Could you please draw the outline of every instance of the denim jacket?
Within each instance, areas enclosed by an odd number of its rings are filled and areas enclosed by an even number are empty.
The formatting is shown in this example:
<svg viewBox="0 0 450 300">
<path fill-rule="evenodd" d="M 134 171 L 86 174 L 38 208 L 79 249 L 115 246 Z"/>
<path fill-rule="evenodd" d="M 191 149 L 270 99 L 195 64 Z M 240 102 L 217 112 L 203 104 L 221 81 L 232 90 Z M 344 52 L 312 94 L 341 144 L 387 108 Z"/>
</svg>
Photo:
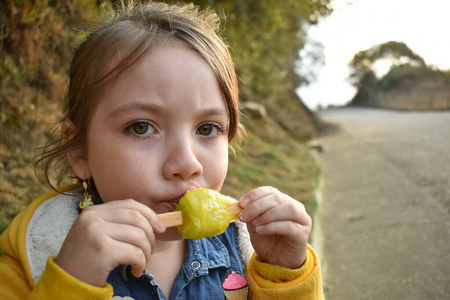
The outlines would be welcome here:
<svg viewBox="0 0 450 300">
<path fill-rule="evenodd" d="M 246 299 L 248 290 L 248 286 L 244 278 L 245 266 L 239 250 L 238 241 L 238 232 L 236 226 L 232 223 L 224 233 L 218 236 L 200 239 L 201 240 L 188 240 L 188 248 L 181 271 L 178 274 L 170 295 L 170 300 L 181 299 L 227 299 L 224 292 L 229 293 L 236 293 L 239 295 L 237 299 Z M 136 278 L 131 274 L 129 266 L 121 265 L 111 272 L 107 281 L 113 286 L 114 292 L 114 299 L 167 299 L 153 278 L 152 274 L 148 271 L 144 271 L 140 278 Z M 239 291 L 231 291 L 225 282 L 230 280 L 231 275 L 235 281 L 236 275 L 245 286 L 239 286 Z"/>
</svg>

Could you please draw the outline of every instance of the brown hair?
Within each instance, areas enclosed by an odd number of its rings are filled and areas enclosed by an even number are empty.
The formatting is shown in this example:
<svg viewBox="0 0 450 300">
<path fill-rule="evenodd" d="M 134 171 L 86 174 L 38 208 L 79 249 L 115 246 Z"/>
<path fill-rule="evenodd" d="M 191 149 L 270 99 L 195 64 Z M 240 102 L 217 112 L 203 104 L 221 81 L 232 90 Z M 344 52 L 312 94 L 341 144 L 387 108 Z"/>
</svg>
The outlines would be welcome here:
<svg viewBox="0 0 450 300">
<path fill-rule="evenodd" d="M 65 97 L 64 114 L 61 120 L 53 130 L 52 135 L 36 165 L 43 163 L 43 180 L 54 188 L 51 182 L 49 173 L 54 166 L 56 170 L 57 185 L 72 171 L 65 154 L 72 149 L 80 149 L 84 152 L 86 147 L 88 130 L 91 116 L 96 105 L 96 100 L 95 96 L 103 84 L 124 70 L 137 62 L 143 55 L 163 41 L 169 39 L 176 39 L 183 42 L 198 52 L 208 63 L 216 76 L 225 99 L 230 121 L 229 128 L 229 141 L 240 135 L 238 84 L 233 62 L 227 46 L 218 34 L 219 24 L 219 19 L 216 15 L 200 11 L 192 5 L 179 6 L 160 3 L 136 4 L 129 0 L 126 5 L 122 4 L 111 16 L 110 20 L 89 34 L 76 50 L 69 71 L 69 86 Z M 71 137 L 68 141 L 64 141 L 60 133 L 60 126 L 66 121 L 70 121 L 74 127 Z M 115 65 L 105 73 L 106 66 L 111 64 L 111 57 L 116 51 L 120 51 L 120 56 Z"/>
</svg>

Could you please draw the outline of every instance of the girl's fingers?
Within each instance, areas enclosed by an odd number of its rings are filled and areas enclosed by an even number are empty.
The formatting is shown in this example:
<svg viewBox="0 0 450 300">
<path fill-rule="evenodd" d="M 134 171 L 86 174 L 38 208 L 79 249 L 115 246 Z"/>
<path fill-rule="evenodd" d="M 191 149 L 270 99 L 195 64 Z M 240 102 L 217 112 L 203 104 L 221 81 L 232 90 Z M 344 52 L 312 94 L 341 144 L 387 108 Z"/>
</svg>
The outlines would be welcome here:
<svg viewBox="0 0 450 300">
<path fill-rule="evenodd" d="M 129 242 L 137 246 L 138 245 L 132 241 L 138 241 L 147 242 L 143 245 L 149 245 L 144 249 L 148 256 L 148 260 L 152 252 L 153 246 L 155 242 L 155 233 L 153 228 L 145 216 L 138 211 L 130 208 L 114 209 L 109 208 L 101 214 L 99 215 L 97 210 L 87 210 L 79 217 L 89 218 L 98 222 L 103 222 L 99 226 L 103 227 L 107 234 L 114 239 L 121 240 L 125 242 Z M 88 223 L 91 221 L 85 221 Z"/>
<path fill-rule="evenodd" d="M 241 213 L 240 216 L 241 221 L 246 222 L 252 221 L 252 222 L 261 224 L 277 220 L 289 220 L 305 225 L 310 223 L 310 219 L 306 212 L 303 204 L 280 192 L 274 188 L 268 187 L 262 187 L 253 190 L 243 197 L 242 197 L 240 201 L 244 200 L 245 205 L 243 205 L 244 209 Z"/>
<path fill-rule="evenodd" d="M 111 224 L 108 235 L 112 239 L 116 242 L 121 243 L 128 244 L 132 245 L 141 249 L 145 256 L 145 261 L 149 261 L 152 253 L 154 249 L 155 241 L 154 235 L 148 239 L 148 233 L 144 230 L 138 227 L 133 226 L 129 225 L 120 224 L 120 225 L 115 224 Z"/>
<path fill-rule="evenodd" d="M 309 228 L 303 226 L 297 223 L 289 221 L 278 221 L 260 225 L 254 227 L 255 232 L 262 235 L 277 235 L 289 237 L 293 239 L 297 239 L 301 235 L 298 233 L 303 232 L 307 234 L 308 237 L 309 232 Z"/>
<path fill-rule="evenodd" d="M 269 186 L 262 186 L 264 187 L 259 187 L 252 190 L 245 195 L 240 199 L 240 205 L 245 208 L 246 207 L 255 201 L 256 201 L 268 195 L 280 193 L 277 189 Z"/>
<path fill-rule="evenodd" d="M 271 206 L 267 205 L 267 209 L 263 209 L 260 211 L 256 211 L 253 213 L 258 215 L 253 219 L 251 219 L 251 223 L 256 226 L 258 226 L 277 221 L 290 221 L 306 226 L 311 224 L 311 219 L 305 210 L 304 205 L 296 201 L 295 202 L 291 201 L 280 205 Z"/>
<path fill-rule="evenodd" d="M 113 201 L 103 204 L 95 206 L 90 206 L 84 210 L 102 210 L 106 213 L 103 214 L 105 220 L 115 223 L 121 223 L 122 221 L 132 225 L 137 223 L 135 221 L 141 222 L 141 224 L 145 224 L 144 219 L 148 222 L 156 233 L 163 233 L 166 229 L 164 225 L 159 218 L 155 212 L 145 205 L 129 198 L 128 200 Z M 118 216 L 122 216 L 128 219 L 118 219 Z M 128 214 L 124 213 L 127 212 Z"/>
<path fill-rule="evenodd" d="M 155 234 L 155 230 L 147 218 L 140 212 L 136 210 L 128 208 L 117 210 L 108 210 L 107 214 L 102 216 L 104 221 L 113 224 L 124 225 L 128 225 L 137 228 L 141 229 L 145 233 L 147 240 L 152 241 L 155 239 Z"/>
<path fill-rule="evenodd" d="M 142 273 L 146 268 L 147 263 L 145 255 L 143 249 L 132 244 L 118 242 L 116 244 L 115 255 L 114 253 L 115 259 L 115 263 L 111 266 L 111 270 L 117 266 L 122 264 L 123 265 L 131 265 L 131 273 L 136 277 L 140 277 Z"/>
<path fill-rule="evenodd" d="M 279 196 L 267 192 L 263 194 L 264 190 L 260 189 L 255 189 L 246 195 L 242 197 L 240 201 L 240 205 L 245 209 L 241 212 L 239 216 L 242 222 L 247 222 L 252 220 L 266 211 L 270 209 L 275 207 L 281 203 Z"/>
</svg>

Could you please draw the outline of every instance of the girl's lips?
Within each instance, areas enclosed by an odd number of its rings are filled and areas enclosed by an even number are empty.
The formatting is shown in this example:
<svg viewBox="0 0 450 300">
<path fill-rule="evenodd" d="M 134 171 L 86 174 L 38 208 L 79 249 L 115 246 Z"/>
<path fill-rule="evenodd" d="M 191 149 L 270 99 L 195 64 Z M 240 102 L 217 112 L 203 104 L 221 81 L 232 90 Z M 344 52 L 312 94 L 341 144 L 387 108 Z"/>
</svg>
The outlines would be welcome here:
<svg viewBox="0 0 450 300">
<path fill-rule="evenodd" d="M 183 192 L 177 196 L 171 199 L 164 201 L 165 202 L 169 204 L 172 207 L 172 211 L 175 210 L 175 209 L 178 204 L 180 200 L 185 194 L 188 190 L 196 189 L 198 187 L 190 187 Z"/>
<path fill-rule="evenodd" d="M 178 202 L 170 201 L 172 202 L 168 202 L 169 204 L 172 208 L 172 210 L 175 210 L 178 204 Z"/>
<path fill-rule="evenodd" d="M 177 197 L 166 201 L 166 203 L 167 203 L 172 207 L 172 211 L 173 209 L 174 211 L 177 206 L 180 200 L 184 195 L 184 192 L 183 194 Z"/>
</svg>

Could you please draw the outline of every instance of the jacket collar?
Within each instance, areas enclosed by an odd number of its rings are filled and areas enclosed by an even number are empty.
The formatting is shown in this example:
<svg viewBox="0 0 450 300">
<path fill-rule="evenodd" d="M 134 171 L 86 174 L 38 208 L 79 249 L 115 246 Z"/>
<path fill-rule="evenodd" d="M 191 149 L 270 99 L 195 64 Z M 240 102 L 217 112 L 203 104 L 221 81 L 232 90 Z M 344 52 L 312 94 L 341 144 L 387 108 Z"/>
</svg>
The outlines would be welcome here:
<svg viewBox="0 0 450 300">
<path fill-rule="evenodd" d="M 182 269 L 189 281 L 200 276 L 207 275 L 209 269 L 220 267 L 230 267 L 230 255 L 227 248 L 225 246 L 218 237 L 210 237 L 198 240 L 188 240 L 188 249 Z"/>
<path fill-rule="evenodd" d="M 36 209 L 27 226 L 26 239 L 26 243 L 27 255 L 34 283 L 38 282 L 45 268 L 48 257 L 57 255 L 69 231 L 79 214 L 77 209 L 80 196 L 78 189 L 61 194 L 58 194 L 42 202 Z"/>
</svg>

